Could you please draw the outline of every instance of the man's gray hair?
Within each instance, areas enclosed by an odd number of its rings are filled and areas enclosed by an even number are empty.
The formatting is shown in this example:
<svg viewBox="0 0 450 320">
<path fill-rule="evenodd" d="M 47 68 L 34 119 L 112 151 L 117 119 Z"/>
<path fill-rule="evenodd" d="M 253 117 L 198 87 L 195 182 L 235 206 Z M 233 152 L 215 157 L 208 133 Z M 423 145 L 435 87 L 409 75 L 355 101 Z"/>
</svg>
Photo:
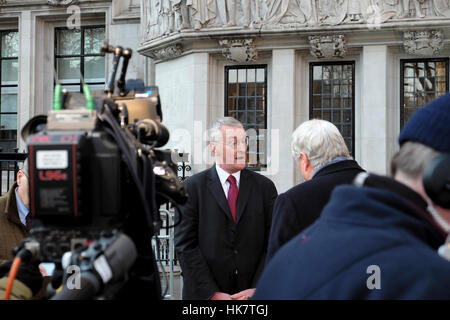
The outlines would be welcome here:
<svg viewBox="0 0 450 320">
<path fill-rule="evenodd" d="M 315 119 L 304 122 L 296 129 L 292 135 L 291 149 L 293 155 L 297 160 L 300 156 L 300 152 L 304 152 L 310 161 L 312 167 L 317 169 L 333 159 L 337 157 L 344 157 L 351 159 L 348 149 L 342 136 L 336 126 L 330 122 L 323 120 Z"/>
<path fill-rule="evenodd" d="M 210 129 L 209 139 L 211 142 L 215 142 L 219 140 L 222 135 L 221 129 L 222 127 L 223 126 L 240 127 L 244 128 L 241 122 L 232 117 L 222 117 L 217 119 L 213 122 L 213 123 Z"/>
<path fill-rule="evenodd" d="M 423 172 L 426 165 L 435 157 L 440 153 L 432 148 L 431 148 L 420 143 L 411 141 L 407 141 L 402 145 L 400 149 L 393 158 L 391 162 L 391 172 L 392 176 L 395 176 L 396 172 L 400 171 L 409 177 L 415 179 L 419 177 Z"/>
</svg>

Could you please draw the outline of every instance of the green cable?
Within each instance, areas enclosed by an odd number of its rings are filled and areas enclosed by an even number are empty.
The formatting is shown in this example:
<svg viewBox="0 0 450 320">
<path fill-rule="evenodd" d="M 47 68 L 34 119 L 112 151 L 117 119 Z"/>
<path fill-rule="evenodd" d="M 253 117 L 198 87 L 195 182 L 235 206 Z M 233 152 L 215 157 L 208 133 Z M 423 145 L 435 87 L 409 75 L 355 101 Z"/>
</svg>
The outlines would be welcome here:
<svg viewBox="0 0 450 320">
<path fill-rule="evenodd" d="M 54 99 L 53 110 L 62 110 L 62 85 L 58 84 L 55 85 Z"/>
<path fill-rule="evenodd" d="M 88 85 L 86 84 L 84 84 L 83 87 L 83 92 L 85 97 L 86 103 L 86 109 L 89 110 L 94 110 L 94 104 L 93 97 Z"/>
</svg>

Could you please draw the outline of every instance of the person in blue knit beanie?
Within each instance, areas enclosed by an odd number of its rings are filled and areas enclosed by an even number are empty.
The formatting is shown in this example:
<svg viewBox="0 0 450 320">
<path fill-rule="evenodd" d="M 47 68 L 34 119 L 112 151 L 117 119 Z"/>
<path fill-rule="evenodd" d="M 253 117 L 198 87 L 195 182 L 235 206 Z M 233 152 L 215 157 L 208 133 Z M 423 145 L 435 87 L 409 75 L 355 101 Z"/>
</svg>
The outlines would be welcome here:
<svg viewBox="0 0 450 320">
<path fill-rule="evenodd" d="M 434 100 L 424 108 L 420 108 L 405 125 L 399 136 L 399 144 L 401 145 L 408 141 L 416 141 L 439 152 L 450 153 L 450 93 L 449 93 Z"/>
<path fill-rule="evenodd" d="M 450 192 L 450 94 L 446 94 L 418 110 L 405 125 L 399 136 L 400 149 L 391 162 L 392 178 L 364 173 L 358 175 L 352 185 L 337 187 L 316 223 L 301 233 L 281 248 L 266 267 L 256 287 L 253 299 L 446 299 L 450 299 Z"/>
</svg>

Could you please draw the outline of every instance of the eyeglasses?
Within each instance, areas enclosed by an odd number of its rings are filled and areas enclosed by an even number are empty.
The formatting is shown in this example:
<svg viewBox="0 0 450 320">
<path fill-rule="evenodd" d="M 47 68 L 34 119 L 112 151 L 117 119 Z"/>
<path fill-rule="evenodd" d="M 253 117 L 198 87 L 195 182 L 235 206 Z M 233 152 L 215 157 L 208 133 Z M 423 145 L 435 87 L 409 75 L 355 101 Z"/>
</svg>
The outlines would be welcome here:
<svg viewBox="0 0 450 320">
<path fill-rule="evenodd" d="M 245 140 L 239 140 L 235 139 L 234 141 L 229 141 L 222 144 L 224 144 L 230 147 L 235 148 L 239 146 L 247 146 L 248 142 L 248 137 L 246 137 Z"/>
</svg>

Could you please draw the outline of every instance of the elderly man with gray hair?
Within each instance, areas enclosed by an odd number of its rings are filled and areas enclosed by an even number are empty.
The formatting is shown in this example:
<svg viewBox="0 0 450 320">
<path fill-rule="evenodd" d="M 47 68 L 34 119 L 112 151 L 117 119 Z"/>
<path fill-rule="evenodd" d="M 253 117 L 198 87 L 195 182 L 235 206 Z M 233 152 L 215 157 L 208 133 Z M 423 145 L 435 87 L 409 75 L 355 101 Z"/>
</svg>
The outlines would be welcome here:
<svg viewBox="0 0 450 320">
<path fill-rule="evenodd" d="M 267 263 L 280 247 L 314 222 L 319 216 L 329 199 L 332 191 L 338 185 L 351 183 L 356 175 L 364 171 L 351 157 L 344 140 L 337 127 L 328 121 L 315 119 L 303 123 L 293 132 L 291 146 L 293 155 L 296 161 L 302 177 L 306 182 L 302 183 L 279 195 L 274 205 L 273 218 L 269 242 Z"/>
</svg>

